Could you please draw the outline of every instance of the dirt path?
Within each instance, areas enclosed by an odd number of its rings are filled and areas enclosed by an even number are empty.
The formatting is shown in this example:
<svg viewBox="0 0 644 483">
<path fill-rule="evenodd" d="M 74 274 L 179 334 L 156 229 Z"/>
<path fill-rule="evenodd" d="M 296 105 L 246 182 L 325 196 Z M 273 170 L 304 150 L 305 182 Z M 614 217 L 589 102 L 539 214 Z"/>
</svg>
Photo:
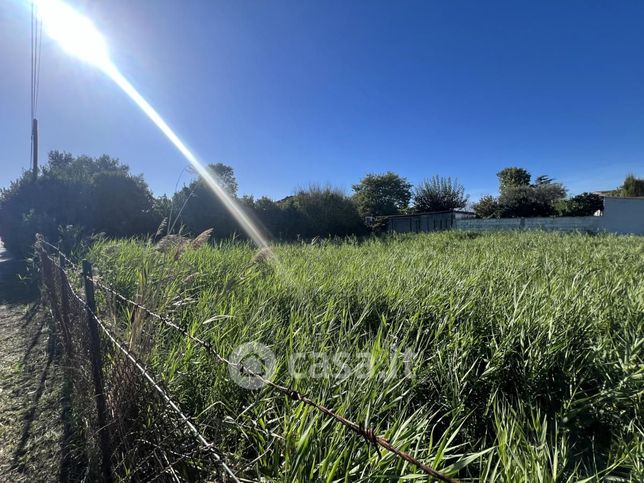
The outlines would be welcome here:
<svg viewBox="0 0 644 483">
<path fill-rule="evenodd" d="M 55 340 L 51 331 L 50 320 L 35 302 L 35 298 L 17 278 L 16 272 L 20 264 L 9 259 L 0 244 L 0 482 L 28 482 L 55 481 L 61 479 L 62 413 L 61 394 L 62 378 Z"/>
</svg>

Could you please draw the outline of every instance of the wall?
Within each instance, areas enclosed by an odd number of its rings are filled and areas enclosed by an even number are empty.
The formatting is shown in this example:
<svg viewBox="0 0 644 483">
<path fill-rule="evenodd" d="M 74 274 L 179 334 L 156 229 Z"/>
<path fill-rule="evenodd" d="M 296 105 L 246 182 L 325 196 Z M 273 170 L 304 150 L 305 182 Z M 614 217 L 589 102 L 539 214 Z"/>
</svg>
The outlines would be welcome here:
<svg viewBox="0 0 644 483">
<path fill-rule="evenodd" d="M 413 232 L 424 232 L 445 230 L 453 228 L 454 220 L 454 213 L 432 213 L 430 214 L 420 214 L 391 216 L 387 221 L 388 225 L 388 231 L 400 233 Z"/>
<path fill-rule="evenodd" d="M 627 234 L 631 233 L 644 235 L 644 198 L 634 198 L 604 197 L 604 215 L 602 218 L 602 228 L 609 232 Z"/>
<path fill-rule="evenodd" d="M 421 214 L 391 217 L 388 221 L 388 231 L 403 232 L 438 231 L 451 228 L 474 231 L 497 231 L 502 230 L 525 229 L 555 230 L 569 232 L 577 231 L 582 232 L 606 232 L 622 234 L 639 234 L 644 235 L 644 197 L 634 198 L 604 197 L 604 216 L 515 218 L 491 219 L 469 219 L 455 218 L 452 213 Z"/>
<path fill-rule="evenodd" d="M 491 231 L 521 229 L 537 229 L 546 230 L 569 231 L 595 232 L 601 230 L 601 221 L 603 217 L 588 216 L 586 217 L 548 217 L 526 218 L 481 219 L 457 219 L 455 222 L 455 229 L 478 231 Z"/>
</svg>

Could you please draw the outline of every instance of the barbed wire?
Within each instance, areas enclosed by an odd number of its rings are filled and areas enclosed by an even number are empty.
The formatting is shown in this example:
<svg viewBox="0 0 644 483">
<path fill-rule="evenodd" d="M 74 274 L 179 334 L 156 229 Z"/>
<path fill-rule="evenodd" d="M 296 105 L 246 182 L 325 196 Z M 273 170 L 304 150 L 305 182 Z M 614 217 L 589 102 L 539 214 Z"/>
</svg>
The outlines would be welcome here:
<svg viewBox="0 0 644 483">
<path fill-rule="evenodd" d="M 179 417 L 205 449 L 212 455 L 215 460 L 234 481 L 239 483 L 240 480 L 217 452 L 213 444 L 206 439 L 188 417 L 153 377 L 143 365 L 107 327 L 97 316 L 92 310 L 83 298 L 78 295 L 75 290 L 66 278 L 66 283 L 72 296 L 78 300 L 96 322 L 105 335 L 112 343 L 117 348 L 130 360 L 152 387 L 156 390 L 169 406 Z M 50 257 L 50 261 L 68 277 L 68 272 L 58 265 Z"/>
<path fill-rule="evenodd" d="M 72 261 L 60 248 L 48 242 L 42 237 L 38 237 L 36 244 L 40 243 L 45 245 L 51 248 L 57 252 L 57 254 L 63 258 L 67 264 L 80 271 L 80 266 Z M 63 267 L 58 267 L 61 268 Z"/>
<path fill-rule="evenodd" d="M 162 322 L 169 327 L 178 331 L 183 335 L 206 350 L 208 354 L 220 362 L 236 369 L 242 374 L 246 374 L 257 379 L 267 386 L 277 391 L 295 401 L 304 403 L 331 418 L 362 437 L 367 441 L 388 451 L 407 462 L 415 466 L 425 473 L 441 481 L 449 483 L 457 483 L 457 480 L 443 474 L 422 462 L 409 453 L 398 448 L 385 438 L 376 434 L 374 430 L 350 420 L 304 394 L 298 391 L 276 383 L 257 373 L 242 364 L 231 361 L 217 352 L 213 345 L 209 342 L 191 334 L 188 330 L 170 319 L 155 312 L 141 304 L 126 297 L 107 285 L 94 278 L 90 279 L 95 286 L 104 291 L 110 293 L 122 301 L 145 312 L 150 316 Z M 75 265 L 55 246 L 45 242 L 49 246 L 59 252 L 73 266 Z"/>
</svg>

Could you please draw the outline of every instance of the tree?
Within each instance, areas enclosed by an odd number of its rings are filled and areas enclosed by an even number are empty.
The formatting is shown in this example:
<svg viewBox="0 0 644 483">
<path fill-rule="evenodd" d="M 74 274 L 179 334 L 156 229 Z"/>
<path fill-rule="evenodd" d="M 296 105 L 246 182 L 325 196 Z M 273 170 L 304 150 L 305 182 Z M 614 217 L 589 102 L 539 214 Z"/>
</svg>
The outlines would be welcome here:
<svg viewBox="0 0 644 483">
<path fill-rule="evenodd" d="M 300 189 L 294 194 L 279 201 L 274 201 L 267 197 L 262 197 L 256 200 L 251 197 L 242 198 L 242 204 L 265 229 L 270 234 L 281 239 L 288 239 L 336 236 L 358 235 L 365 234 L 368 230 L 358 212 L 353 199 L 345 195 L 341 190 L 331 187 L 312 186 L 307 189 Z"/>
<path fill-rule="evenodd" d="M 236 196 L 238 188 L 238 184 L 232 167 L 221 163 L 216 163 L 214 164 L 209 164 L 207 168 L 214 176 L 217 182 L 232 196 Z"/>
<path fill-rule="evenodd" d="M 338 189 L 330 187 L 311 186 L 307 189 L 298 191 L 281 204 L 284 211 L 284 219 L 287 223 L 283 230 L 291 239 L 299 235 L 307 238 L 316 237 L 358 235 L 366 232 L 366 228 L 353 200 Z"/>
<path fill-rule="evenodd" d="M 115 237 L 133 236 L 143 233 L 149 233 L 156 229 L 159 224 L 161 218 L 155 211 L 154 199 L 142 177 L 126 176 L 120 173 L 107 171 L 95 175 L 91 184 L 91 191 L 88 202 L 88 207 L 93 215 L 91 221 L 87 222 L 87 226 L 95 233 L 103 232 Z"/>
<path fill-rule="evenodd" d="M 599 210 L 603 210 L 603 198 L 597 194 L 585 192 L 581 194 L 559 202 L 556 207 L 560 216 L 590 216 Z"/>
<path fill-rule="evenodd" d="M 360 183 L 353 185 L 354 194 L 354 198 L 359 212 L 362 217 L 371 216 L 381 216 L 397 214 L 402 210 L 408 207 L 412 195 L 411 191 L 412 185 L 404 178 L 390 171 L 383 174 L 369 174 L 362 179 Z"/>
<path fill-rule="evenodd" d="M 617 196 L 630 197 L 637 197 L 644 196 L 644 178 L 637 178 L 634 174 L 630 174 L 626 176 L 621 187 L 617 191 Z"/>
<path fill-rule="evenodd" d="M 268 234 L 278 238 L 286 238 L 285 227 L 286 220 L 284 211 L 278 203 L 268 197 L 264 196 L 257 199 L 250 197 L 246 197 L 242 200 L 242 204 L 253 214 L 255 219 L 261 223 Z"/>
<path fill-rule="evenodd" d="M 60 233 L 71 230 L 88 235 L 102 231 L 108 236 L 140 235 L 153 231 L 161 220 L 154 212 L 154 199 L 142 178 L 131 175 L 127 166 L 108 156 L 93 158 L 86 156 L 75 157 L 68 153 L 52 151 L 49 156 L 49 163 L 43 166 L 41 175 L 36 179 L 29 173 L 25 173 L 0 193 L 0 235 L 8 249 L 19 255 L 26 255 L 34 241 L 35 234 L 40 233 L 53 242 L 57 241 Z"/>
<path fill-rule="evenodd" d="M 536 178 L 534 186 L 539 186 L 549 184 L 553 182 L 554 180 L 550 177 L 546 175 L 541 175 Z"/>
<path fill-rule="evenodd" d="M 172 202 L 174 217 L 171 226 L 176 230 L 178 225 L 184 227 L 189 233 L 196 235 L 210 228 L 214 228 L 214 235 L 220 238 L 228 237 L 239 231 L 238 223 L 230 213 L 217 194 L 215 194 L 206 181 L 199 177 L 173 195 Z M 217 183 L 232 197 L 236 195 L 238 184 L 232 167 L 221 163 L 207 165 L 208 169 L 214 176 Z"/>
<path fill-rule="evenodd" d="M 416 212 L 439 211 L 443 211 L 464 208 L 467 203 L 468 197 L 465 193 L 464 187 L 455 179 L 434 176 L 430 179 L 423 180 L 415 189 L 414 196 L 414 208 Z"/>
<path fill-rule="evenodd" d="M 498 205 L 498 217 L 524 217 L 551 216 L 557 213 L 555 205 L 566 196 L 566 188 L 560 183 L 556 183 L 548 175 L 541 175 L 537 177 L 534 184 L 530 184 L 531 176 L 526 169 L 515 167 L 509 167 L 498 172 L 500 196 L 497 201 Z M 491 201 L 486 199 L 487 207 L 491 205 Z"/>
<path fill-rule="evenodd" d="M 550 216 L 556 214 L 555 203 L 565 197 L 566 191 L 564 187 L 559 183 L 549 183 L 535 186 L 525 185 L 507 187 L 498 198 L 500 217 L 527 217 Z"/>
<path fill-rule="evenodd" d="M 565 187 L 560 183 L 549 181 L 551 182 L 535 185 L 537 186 L 532 187 L 534 200 L 539 204 L 547 208 L 549 215 L 544 215 L 546 217 L 555 213 L 554 206 L 557 201 L 565 198 L 567 192 Z"/>
<path fill-rule="evenodd" d="M 510 188 L 526 186 L 529 186 L 531 177 L 530 173 L 526 169 L 515 167 L 508 167 L 498 172 L 497 176 L 499 179 L 499 188 L 501 193 Z"/>
<path fill-rule="evenodd" d="M 473 208 L 478 218 L 492 218 L 500 216 L 500 211 L 499 204 L 496 198 L 490 195 L 484 195 L 478 202 L 474 203 Z"/>
</svg>

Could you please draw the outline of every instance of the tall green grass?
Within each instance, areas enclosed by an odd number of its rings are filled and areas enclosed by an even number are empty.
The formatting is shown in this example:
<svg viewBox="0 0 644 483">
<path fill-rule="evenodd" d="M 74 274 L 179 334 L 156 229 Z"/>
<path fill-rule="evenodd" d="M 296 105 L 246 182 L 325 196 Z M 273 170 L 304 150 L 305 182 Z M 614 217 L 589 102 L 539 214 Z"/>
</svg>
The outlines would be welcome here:
<svg viewBox="0 0 644 483">
<path fill-rule="evenodd" d="M 246 341 L 260 341 L 270 347 L 279 361 L 272 379 L 306 393 L 354 421 L 373 427 L 396 445 L 454 477 L 506 481 L 572 481 L 610 477 L 623 480 L 644 480 L 643 396 L 644 392 L 644 239 L 636 237 L 596 236 L 530 232 L 475 234 L 446 232 L 337 243 L 279 245 L 275 249 L 278 265 L 267 263 L 247 244 L 224 244 L 187 251 L 178 257 L 160 253 L 147 243 L 136 241 L 99 242 L 89 252 L 100 277 L 122 293 L 180 322 L 226 355 Z M 186 411 L 194 416 L 248 477 L 284 481 L 365 481 L 425 478 L 413 467 L 377 450 L 358 437 L 308 408 L 266 389 L 251 391 L 240 388 L 228 379 L 228 372 L 191 341 L 107 298 L 101 300 L 103 311 L 145 355 Z M 369 353 L 373 371 L 368 378 L 346 371 L 337 377 L 293 379 L 287 367 L 293 353 Z M 411 372 L 405 374 L 400 363 L 404 351 L 412 351 Z M 384 377 L 394 360 L 395 377 Z"/>
</svg>

